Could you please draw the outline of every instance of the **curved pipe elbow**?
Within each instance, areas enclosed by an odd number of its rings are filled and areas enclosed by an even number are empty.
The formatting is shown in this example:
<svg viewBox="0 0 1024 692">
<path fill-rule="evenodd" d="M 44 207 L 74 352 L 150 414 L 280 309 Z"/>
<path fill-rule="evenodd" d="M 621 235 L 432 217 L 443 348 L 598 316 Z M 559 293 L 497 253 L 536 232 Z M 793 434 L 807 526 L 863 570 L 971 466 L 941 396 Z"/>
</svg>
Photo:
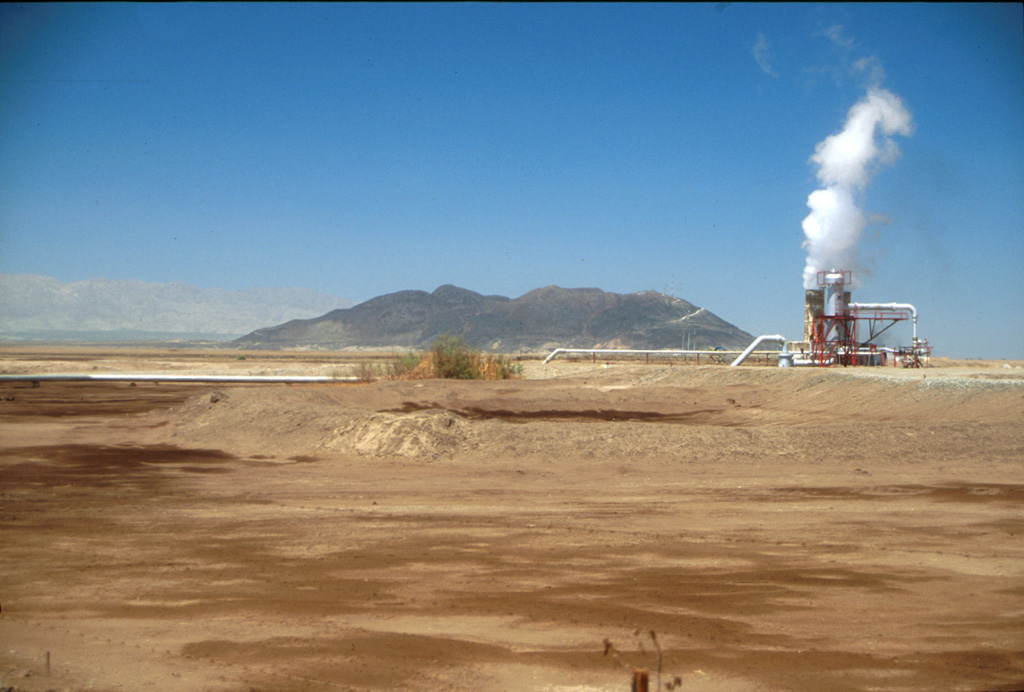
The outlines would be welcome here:
<svg viewBox="0 0 1024 692">
<path fill-rule="evenodd" d="M 917 336 L 917 320 L 918 314 L 916 308 L 912 305 L 908 303 L 849 303 L 848 307 L 855 309 L 859 308 L 866 309 L 908 310 L 911 314 L 912 321 L 913 337 L 916 342 Z"/>
<path fill-rule="evenodd" d="M 781 335 L 761 335 L 754 340 L 741 355 L 736 358 L 730 365 L 730 367 L 736 367 L 743 363 L 748 356 L 762 343 L 767 342 L 775 342 L 782 343 L 784 347 L 787 342 L 786 338 Z"/>
</svg>

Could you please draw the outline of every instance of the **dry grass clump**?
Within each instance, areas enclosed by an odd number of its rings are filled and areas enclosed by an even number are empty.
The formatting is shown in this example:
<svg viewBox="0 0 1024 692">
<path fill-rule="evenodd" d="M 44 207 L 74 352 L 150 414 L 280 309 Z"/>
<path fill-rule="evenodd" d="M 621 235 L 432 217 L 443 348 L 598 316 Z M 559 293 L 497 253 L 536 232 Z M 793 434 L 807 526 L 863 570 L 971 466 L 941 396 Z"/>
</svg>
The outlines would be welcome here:
<svg viewBox="0 0 1024 692">
<path fill-rule="evenodd" d="M 490 380 L 497 380 L 512 379 L 522 375 L 522 364 L 514 363 L 504 355 L 495 355 L 479 356 L 478 354 L 475 367 L 480 371 L 481 379 Z"/>
<path fill-rule="evenodd" d="M 511 362 L 505 355 L 485 355 L 470 349 L 461 336 L 452 336 L 446 334 L 435 340 L 431 351 L 421 354 L 410 353 L 394 356 L 385 368 L 389 379 L 405 380 L 437 378 L 442 379 L 470 379 L 499 380 L 515 378 L 522 374 L 522 365 Z"/>
</svg>

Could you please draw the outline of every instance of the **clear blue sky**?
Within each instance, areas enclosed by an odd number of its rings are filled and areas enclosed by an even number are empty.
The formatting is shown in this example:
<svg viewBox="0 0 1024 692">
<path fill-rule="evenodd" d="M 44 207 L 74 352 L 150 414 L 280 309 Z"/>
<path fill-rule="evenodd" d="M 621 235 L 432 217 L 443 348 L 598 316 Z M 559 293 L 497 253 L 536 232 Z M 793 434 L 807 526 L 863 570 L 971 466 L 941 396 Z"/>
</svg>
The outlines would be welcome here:
<svg viewBox="0 0 1024 692">
<path fill-rule="evenodd" d="M 818 181 L 810 158 L 819 142 L 842 129 L 848 112 L 873 81 L 900 97 L 913 118 L 913 135 L 894 137 L 903 157 L 880 170 L 858 199 L 873 220 L 859 248 L 867 268 L 853 299 L 865 302 L 911 302 L 920 310 L 920 330 L 940 355 L 1024 358 L 1024 36 L 1021 5 L 879 4 L 225 4 L 5 4 L 0 10 L 0 272 L 41 274 L 69 282 L 98 277 L 187 282 L 203 287 L 300 286 L 361 301 L 391 291 L 453 285 L 513 297 L 547 284 L 625 292 L 668 289 L 751 332 L 802 336 L 804 251 L 801 224 Z"/>
</svg>

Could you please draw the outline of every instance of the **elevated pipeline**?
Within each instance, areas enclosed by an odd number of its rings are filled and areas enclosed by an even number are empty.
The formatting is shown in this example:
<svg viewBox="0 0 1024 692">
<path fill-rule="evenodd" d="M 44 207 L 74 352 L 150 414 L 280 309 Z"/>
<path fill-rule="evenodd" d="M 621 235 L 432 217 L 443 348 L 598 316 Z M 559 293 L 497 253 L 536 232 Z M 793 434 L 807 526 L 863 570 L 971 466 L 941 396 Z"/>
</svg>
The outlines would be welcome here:
<svg viewBox="0 0 1024 692">
<path fill-rule="evenodd" d="M 912 318 L 913 342 L 917 344 L 917 320 L 918 314 L 916 309 L 913 305 L 906 303 L 849 303 L 848 307 L 854 309 L 902 310 L 908 310 L 911 314 Z"/>
<path fill-rule="evenodd" d="M 0 382 L 80 382 L 91 381 L 114 382 L 162 382 L 185 383 L 325 383 L 334 382 L 355 382 L 360 380 L 356 377 L 304 376 L 206 375 L 193 375 L 146 373 L 119 373 L 55 374 L 48 373 L 44 374 L 0 374 Z"/>
<path fill-rule="evenodd" d="M 541 363 L 546 364 L 558 356 L 565 354 L 608 355 L 644 355 L 667 356 L 683 356 L 688 355 L 703 356 L 711 356 L 730 355 L 740 352 L 719 350 L 715 351 L 703 350 L 678 350 L 674 349 L 664 350 L 618 349 L 595 349 L 573 348 L 555 348 Z"/>
</svg>

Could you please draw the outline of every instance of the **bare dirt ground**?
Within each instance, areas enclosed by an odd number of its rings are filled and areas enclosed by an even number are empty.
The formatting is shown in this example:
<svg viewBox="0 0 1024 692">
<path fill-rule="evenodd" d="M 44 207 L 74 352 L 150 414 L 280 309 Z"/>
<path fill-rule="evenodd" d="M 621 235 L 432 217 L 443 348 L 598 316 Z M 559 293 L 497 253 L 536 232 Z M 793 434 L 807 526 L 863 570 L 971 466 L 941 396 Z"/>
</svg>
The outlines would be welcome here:
<svg viewBox="0 0 1024 692">
<path fill-rule="evenodd" d="M 924 370 L 829 370 L 572 363 L 528 364 L 525 379 L 501 382 L 414 381 L 366 384 L 205 386 L 105 383 L 0 383 L 0 690 L 318 691 L 323 690 L 487 690 L 571 692 L 628 690 L 633 667 L 650 669 L 654 688 L 661 646 L 661 684 L 688 691 L 955 690 L 974 692 L 1024 689 L 1024 371 L 1018 363 L 964 361 Z M 341 366 L 323 355 L 127 352 L 3 349 L 2 372 L 182 371 L 318 374 Z"/>
</svg>

